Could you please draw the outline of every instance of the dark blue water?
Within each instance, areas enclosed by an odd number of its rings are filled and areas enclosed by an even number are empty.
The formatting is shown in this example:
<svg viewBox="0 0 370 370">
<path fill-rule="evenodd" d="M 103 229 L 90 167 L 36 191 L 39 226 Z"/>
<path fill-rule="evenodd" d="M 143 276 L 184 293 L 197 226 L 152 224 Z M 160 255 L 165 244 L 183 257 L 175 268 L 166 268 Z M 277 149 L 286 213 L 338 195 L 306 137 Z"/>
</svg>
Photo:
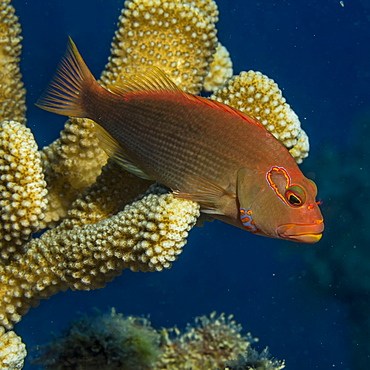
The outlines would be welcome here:
<svg viewBox="0 0 370 370">
<path fill-rule="evenodd" d="M 340 164 L 350 155 L 354 156 L 352 161 L 345 161 L 356 173 L 363 160 L 351 154 L 360 140 L 356 135 L 361 129 L 370 108 L 370 6 L 365 1 L 345 0 L 343 8 L 337 0 L 324 1 L 218 0 L 220 12 L 219 39 L 230 51 L 236 73 L 250 69 L 259 70 L 275 80 L 283 90 L 284 95 L 299 116 L 311 142 L 310 157 L 304 162 L 303 171 L 314 177 L 325 205 L 328 233 L 318 245 L 307 246 L 250 235 L 246 232 L 218 222 L 209 223 L 192 231 L 184 252 L 170 270 L 159 273 L 135 273 L 125 271 L 104 289 L 90 292 L 70 292 L 60 293 L 31 310 L 16 327 L 29 349 L 49 339 L 50 334 L 66 327 L 69 320 L 76 317 L 77 312 L 89 312 L 93 306 L 104 310 L 112 306 L 124 314 L 149 315 L 155 327 L 176 325 L 181 328 L 195 317 L 214 311 L 232 313 L 245 329 L 260 338 L 258 349 L 268 346 L 274 357 L 286 360 L 287 369 L 351 369 L 353 313 L 349 313 L 349 297 L 340 297 L 312 274 L 312 263 L 305 263 L 313 248 L 327 258 L 327 264 L 337 276 L 333 284 L 339 284 L 343 271 L 339 269 L 346 257 L 338 256 L 335 263 L 325 253 L 339 247 L 338 232 L 358 234 L 358 226 L 364 227 L 369 197 L 364 199 L 363 213 L 354 225 L 350 221 L 342 224 L 342 230 L 334 231 L 338 220 L 345 212 L 352 199 L 369 190 L 356 185 L 356 193 L 352 193 L 351 175 L 347 177 L 348 183 L 340 180 L 343 169 Z M 67 35 L 71 35 L 94 74 L 98 76 L 106 63 L 112 38 L 123 1 L 90 0 L 38 1 L 13 0 L 23 28 L 22 74 L 28 93 L 28 125 L 34 132 L 41 147 L 56 139 L 65 119 L 42 111 L 33 105 L 50 78 L 65 49 Z M 356 280 L 353 281 L 353 296 L 350 283 L 346 288 L 351 299 L 366 303 L 355 290 Z M 331 201 L 336 201 L 343 194 L 342 208 L 331 208 Z M 366 247 L 367 239 L 357 238 L 357 245 Z M 331 159 L 326 161 L 322 159 L 325 150 Z M 362 368 L 367 369 L 365 355 Z M 351 265 L 345 272 L 351 274 Z M 366 295 L 366 286 L 360 293 Z M 332 165 L 332 158 L 338 167 Z"/>
</svg>

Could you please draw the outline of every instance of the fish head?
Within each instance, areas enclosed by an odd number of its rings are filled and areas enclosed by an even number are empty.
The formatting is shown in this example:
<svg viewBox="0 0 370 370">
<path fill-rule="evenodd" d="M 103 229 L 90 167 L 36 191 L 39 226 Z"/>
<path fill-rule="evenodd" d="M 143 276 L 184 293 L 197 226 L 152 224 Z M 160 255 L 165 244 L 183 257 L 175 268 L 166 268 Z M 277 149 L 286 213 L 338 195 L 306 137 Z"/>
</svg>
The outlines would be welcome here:
<svg viewBox="0 0 370 370">
<path fill-rule="evenodd" d="M 283 167 L 273 166 L 264 174 L 256 173 L 252 177 L 247 171 L 238 172 L 237 194 L 239 206 L 239 216 L 243 228 L 255 234 L 305 243 L 316 243 L 321 239 L 324 228 L 323 218 L 317 201 L 316 203 L 317 188 L 314 182 L 308 179 L 297 169 L 292 170 L 294 177 Z"/>
</svg>

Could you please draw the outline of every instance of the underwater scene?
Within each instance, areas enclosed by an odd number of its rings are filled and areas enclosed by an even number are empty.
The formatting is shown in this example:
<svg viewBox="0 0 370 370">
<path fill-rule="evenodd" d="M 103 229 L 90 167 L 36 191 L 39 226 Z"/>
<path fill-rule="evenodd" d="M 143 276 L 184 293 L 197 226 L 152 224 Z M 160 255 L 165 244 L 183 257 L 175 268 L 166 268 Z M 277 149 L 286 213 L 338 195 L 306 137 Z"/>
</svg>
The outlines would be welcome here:
<svg viewBox="0 0 370 370">
<path fill-rule="evenodd" d="M 0 335 L 0 367 L 4 369 L 213 369 L 370 370 L 370 260 L 368 226 L 368 204 L 370 149 L 370 2 L 366 0 L 322 1 L 250 0 L 89 0 L 4 0 L 1 6 L 0 69 L 1 138 L 0 161 L 1 178 Z M 83 60 L 97 80 L 116 99 L 141 93 L 183 99 L 209 113 L 215 130 L 187 137 L 193 114 L 184 117 L 181 110 L 160 111 L 161 120 L 179 124 L 177 144 L 162 142 L 155 136 L 162 126 L 151 128 L 145 119 L 134 148 L 152 153 L 148 148 L 158 139 L 162 164 L 158 174 L 135 161 L 105 125 L 101 131 L 75 103 L 84 93 L 84 79 L 87 75 Z M 175 196 L 153 179 L 175 189 L 166 177 L 181 150 L 181 161 L 199 173 L 179 187 Z M 219 167 L 238 175 L 227 189 L 208 181 L 205 176 Z M 252 174 L 221 161 L 229 154 L 251 164 Z M 251 138 L 243 133 L 227 134 L 230 126 L 241 122 L 257 134 Z M 69 52 L 49 90 L 38 100 L 49 84 L 69 43 Z M 111 109 L 99 110 L 103 100 L 90 100 L 98 118 Z M 204 155 L 202 146 L 211 135 L 214 140 Z M 268 173 L 254 175 L 268 163 Z M 197 164 L 188 154 L 199 153 Z M 147 106 L 136 114 L 145 118 Z M 209 98 L 190 97 L 181 92 Z M 270 157 L 276 158 L 277 163 L 270 165 Z"/>
</svg>

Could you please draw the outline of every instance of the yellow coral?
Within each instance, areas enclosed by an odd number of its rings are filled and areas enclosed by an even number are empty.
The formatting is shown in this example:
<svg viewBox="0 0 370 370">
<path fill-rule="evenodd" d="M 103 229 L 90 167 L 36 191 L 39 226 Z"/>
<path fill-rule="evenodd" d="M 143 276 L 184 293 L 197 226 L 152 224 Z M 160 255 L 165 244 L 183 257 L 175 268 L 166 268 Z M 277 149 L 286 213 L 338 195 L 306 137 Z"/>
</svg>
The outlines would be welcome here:
<svg viewBox="0 0 370 370">
<path fill-rule="evenodd" d="M 106 166 L 103 167 L 101 176 L 99 176 L 94 184 L 83 192 L 69 208 L 65 222 L 58 227 L 58 231 L 67 229 L 71 229 L 76 226 L 81 226 L 88 223 L 95 223 L 104 219 L 108 218 L 124 209 L 124 207 L 134 199 L 145 193 L 152 182 L 147 180 L 142 179 L 124 170 L 110 159 Z"/>
<path fill-rule="evenodd" d="M 124 268 L 129 268 L 134 271 L 159 271 L 171 267 L 172 262 L 176 260 L 186 242 L 189 231 L 195 223 L 199 214 L 199 205 L 194 202 L 177 199 L 170 194 L 157 194 L 151 193 L 142 199 L 126 206 L 123 211 L 96 223 L 90 223 L 94 212 L 90 212 L 89 216 L 79 220 L 82 226 L 76 226 L 75 220 L 66 219 L 60 226 L 46 232 L 38 239 L 31 240 L 27 245 L 27 252 L 14 261 L 5 266 L 0 266 L 0 325 L 10 328 L 26 313 L 31 305 L 35 305 L 39 299 L 45 298 L 67 288 L 85 290 L 101 288 L 115 276 L 119 275 Z"/>
<path fill-rule="evenodd" d="M 10 331 L 5 333 L 5 329 L 2 327 L 0 327 L 0 368 L 3 370 L 19 370 L 23 368 L 24 360 L 27 354 L 26 348 L 20 337 L 16 335 L 14 331 Z"/>
<path fill-rule="evenodd" d="M 128 73 L 132 73 L 139 68 L 145 68 L 156 66 L 160 68 L 181 88 L 188 92 L 197 93 L 201 90 L 204 78 L 207 72 L 217 45 L 215 22 L 217 18 L 217 7 L 213 0 L 191 2 L 159 0 L 127 0 L 119 20 L 119 28 L 112 43 L 112 53 L 105 71 L 102 76 L 102 82 L 106 87 L 117 82 Z M 211 16 L 205 11 L 211 10 Z"/>
<path fill-rule="evenodd" d="M 0 125 L 0 235 L 1 250 L 0 254 L 3 259 L 8 259 L 11 255 L 15 258 L 14 254 L 24 242 L 29 239 L 32 233 L 40 229 L 40 223 L 44 217 L 44 212 L 47 204 L 46 197 L 47 192 L 41 165 L 40 156 L 37 150 L 37 146 L 30 130 L 23 125 L 14 121 L 3 121 Z"/>
<path fill-rule="evenodd" d="M 3 0 L 0 4 L 0 93 L 0 121 L 7 120 L 14 120 L 25 124 L 25 113 L 26 109 L 25 102 L 25 90 L 21 81 L 21 77 L 19 66 L 21 47 L 20 43 L 22 39 L 20 35 L 21 29 L 14 9 L 9 0 Z"/>
<path fill-rule="evenodd" d="M 297 138 L 297 143 L 290 149 L 289 150 L 290 153 L 296 161 L 298 163 L 302 163 L 303 159 L 307 157 L 309 152 L 309 141 L 308 137 L 306 133 L 302 128 Z"/>
<path fill-rule="evenodd" d="M 105 152 L 100 148 L 98 140 L 95 134 L 93 120 L 72 118 L 66 122 L 64 130 L 61 133 L 61 137 L 41 151 L 42 163 L 45 175 L 45 179 L 48 184 L 48 206 L 43 223 L 44 228 L 54 226 L 58 221 L 66 216 L 67 211 L 80 192 L 95 181 L 107 159 Z"/>
<path fill-rule="evenodd" d="M 308 137 L 301 128 L 299 118 L 284 98 L 281 91 L 275 82 L 260 72 L 249 71 L 247 72 L 242 72 L 228 81 L 226 85 L 215 92 L 210 98 L 229 105 L 258 119 L 266 128 L 270 132 L 284 145 L 289 149 L 298 164 L 308 155 L 309 148 Z"/>
<path fill-rule="evenodd" d="M 225 47 L 219 43 L 217 47 L 216 52 L 214 55 L 214 59 L 211 64 L 209 72 L 205 78 L 203 88 L 206 91 L 214 91 L 223 86 L 229 78 L 231 78 L 233 74 L 232 62 L 229 53 Z"/>
<path fill-rule="evenodd" d="M 217 5 L 215 1 L 211 0 L 195 0 L 193 1 L 186 1 L 187 3 L 192 6 L 198 8 L 203 12 L 210 18 L 213 23 L 217 23 L 219 14 Z M 176 2 L 182 3 L 186 2 L 182 0 L 176 0 Z"/>
</svg>

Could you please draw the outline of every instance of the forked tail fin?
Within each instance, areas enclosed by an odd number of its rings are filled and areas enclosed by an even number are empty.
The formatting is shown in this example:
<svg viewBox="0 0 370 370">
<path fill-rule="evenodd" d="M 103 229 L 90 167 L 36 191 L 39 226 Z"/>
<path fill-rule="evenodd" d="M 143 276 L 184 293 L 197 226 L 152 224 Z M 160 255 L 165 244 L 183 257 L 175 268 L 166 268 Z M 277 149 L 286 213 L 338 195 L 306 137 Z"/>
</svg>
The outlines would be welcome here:
<svg viewBox="0 0 370 370">
<path fill-rule="evenodd" d="M 36 106 L 48 111 L 63 115 L 75 117 L 88 118 L 88 114 L 85 110 L 84 98 L 97 86 L 100 87 L 85 63 L 72 39 L 69 37 L 66 54 L 61 61 L 59 66 L 54 76 L 49 85 L 38 100 Z"/>
</svg>

